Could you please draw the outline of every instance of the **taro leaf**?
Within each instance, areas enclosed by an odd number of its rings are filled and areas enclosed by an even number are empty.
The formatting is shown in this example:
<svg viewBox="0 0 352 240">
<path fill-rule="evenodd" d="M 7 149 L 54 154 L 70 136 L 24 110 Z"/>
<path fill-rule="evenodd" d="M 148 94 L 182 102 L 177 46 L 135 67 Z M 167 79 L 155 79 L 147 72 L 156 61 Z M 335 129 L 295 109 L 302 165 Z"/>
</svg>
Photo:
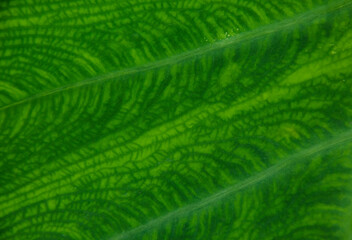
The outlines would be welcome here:
<svg viewBox="0 0 352 240">
<path fill-rule="evenodd" d="M 0 240 L 27 239 L 31 240 L 58 239 L 145 239 L 211 239 L 215 240 L 240 239 L 264 240 L 269 239 L 352 239 L 352 0 L 302 0 L 227 0 L 157 1 L 135 0 L 128 1 L 74 0 L 11 0 L 0 2 Z"/>
</svg>

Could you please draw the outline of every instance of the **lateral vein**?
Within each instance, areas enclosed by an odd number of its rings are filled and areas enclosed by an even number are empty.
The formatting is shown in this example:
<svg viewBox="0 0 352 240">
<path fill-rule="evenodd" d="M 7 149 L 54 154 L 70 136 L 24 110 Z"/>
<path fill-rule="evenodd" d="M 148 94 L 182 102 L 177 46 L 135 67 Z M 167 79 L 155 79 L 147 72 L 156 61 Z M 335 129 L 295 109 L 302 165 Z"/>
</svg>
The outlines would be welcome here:
<svg viewBox="0 0 352 240">
<path fill-rule="evenodd" d="M 62 92 L 108 81 L 120 77 L 131 75 L 138 73 L 144 72 L 179 63 L 186 60 L 198 57 L 205 54 L 228 47 L 239 45 L 247 41 L 260 39 L 268 35 L 276 33 L 282 30 L 286 30 L 303 23 L 309 23 L 318 18 L 322 18 L 339 11 L 342 9 L 348 9 L 352 7 L 352 0 L 341 0 L 311 10 L 288 19 L 261 27 L 248 32 L 244 32 L 229 38 L 223 39 L 196 49 L 195 49 L 176 55 L 144 65 L 138 66 L 116 71 L 101 75 L 53 89 L 45 91 L 4 106 L 0 107 L 0 111 L 10 108 L 38 99 L 42 98 Z"/>
<path fill-rule="evenodd" d="M 284 169 L 290 166 L 294 163 L 298 163 L 316 155 L 321 152 L 331 150 L 339 146 L 352 142 L 352 129 L 346 132 L 341 133 L 331 139 L 312 146 L 285 158 L 281 159 L 278 163 L 259 173 L 242 181 L 236 183 L 224 189 L 198 201 L 177 209 L 175 210 L 130 230 L 120 233 L 108 239 L 111 240 L 123 240 L 133 236 L 135 236 L 164 225 L 172 220 L 197 212 L 229 197 L 240 191 L 270 178 L 279 173 Z"/>
</svg>

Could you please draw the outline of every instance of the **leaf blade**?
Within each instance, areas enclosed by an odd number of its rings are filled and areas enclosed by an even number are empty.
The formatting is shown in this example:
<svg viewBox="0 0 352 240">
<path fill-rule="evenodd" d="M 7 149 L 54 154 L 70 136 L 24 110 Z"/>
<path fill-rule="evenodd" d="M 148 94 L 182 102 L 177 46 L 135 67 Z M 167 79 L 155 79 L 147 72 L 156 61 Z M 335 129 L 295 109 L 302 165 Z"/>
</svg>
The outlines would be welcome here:
<svg viewBox="0 0 352 240">
<path fill-rule="evenodd" d="M 43 98 L 38 97 L 12 107 L 3 108 L 0 117 L 2 133 L 1 141 L 1 173 L 0 216 L 4 240 L 28 235 L 32 238 L 101 239 L 135 228 L 166 213 L 213 194 L 235 182 L 241 181 L 278 164 L 279 159 L 286 159 L 315 141 L 326 143 L 338 132 L 349 131 L 351 124 L 351 74 L 348 64 L 351 58 L 349 19 L 351 1 L 338 1 L 305 14 L 269 26 L 225 40 L 179 55 L 164 62 L 154 62 L 128 75 L 119 75 L 117 81 L 107 81 L 97 84 L 73 83 L 78 79 L 86 79 L 73 69 L 71 73 L 73 86 L 85 86 L 62 91 L 58 88 Z M 275 182 L 259 188 L 253 186 L 231 204 L 226 203 L 193 215 L 182 218 L 172 224 L 130 238 L 161 239 L 229 239 L 287 238 L 291 239 L 314 238 L 341 239 L 347 228 L 342 226 L 341 209 L 348 209 L 340 203 L 350 199 L 350 156 L 347 145 L 344 149 L 308 162 L 291 175 L 282 177 L 282 183 Z M 292 220 L 279 218 L 281 213 L 292 213 Z M 288 201 L 299 210 L 294 214 L 295 207 L 284 210 Z M 302 187 L 292 182 L 293 178 L 301 179 Z M 332 7 L 334 14 L 319 14 Z M 312 214 L 313 223 L 301 213 Z M 305 193 L 310 204 L 301 202 Z M 291 192 L 284 194 L 287 186 L 293 186 Z M 317 192 L 309 185 L 310 181 L 316 184 Z M 327 223 L 319 214 L 333 220 Z M 279 202 L 276 209 L 269 201 Z M 253 213 L 251 205 L 259 208 Z M 299 200 L 290 200 L 290 194 Z M 306 165 L 310 171 L 302 171 Z M 275 200 L 275 194 L 282 196 Z M 46 89 L 53 86 L 44 84 Z M 40 86 L 33 91 L 42 90 Z M 296 207 L 299 202 L 303 208 Z"/>
</svg>

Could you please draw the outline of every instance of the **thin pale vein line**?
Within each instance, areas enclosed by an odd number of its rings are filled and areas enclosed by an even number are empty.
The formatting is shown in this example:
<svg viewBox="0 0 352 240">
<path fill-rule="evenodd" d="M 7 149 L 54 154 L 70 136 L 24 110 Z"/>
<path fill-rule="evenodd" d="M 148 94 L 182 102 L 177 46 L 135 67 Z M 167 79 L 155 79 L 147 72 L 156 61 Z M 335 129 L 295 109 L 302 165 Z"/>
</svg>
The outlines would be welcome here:
<svg viewBox="0 0 352 240">
<path fill-rule="evenodd" d="M 265 180 L 269 179 L 291 165 L 307 159 L 321 152 L 333 149 L 341 145 L 352 142 L 352 130 L 342 133 L 327 141 L 314 145 L 288 157 L 280 160 L 277 164 L 255 175 L 235 184 L 220 191 L 210 196 L 175 210 L 163 216 L 157 218 L 135 228 L 125 232 L 123 232 L 108 239 L 110 240 L 121 240 L 141 234 L 166 224 L 173 220 L 199 211 L 227 198 L 244 189 L 252 186 Z"/>
<path fill-rule="evenodd" d="M 32 101 L 41 98 L 56 94 L 62 92 L 94 84 L 100 83 L 120 77 L 148 71 L 159 68 L 171 65 L 209 53 L 218 50 L 228 47 L 241 44 L 247 41 L 257 40 L 271 34 L 277 33 L 282 30 L 289 29 L 293 27 L 304 23 L 307 24 L 318 18 L 325 17 L 328 15 L 341 10 L 342 9 L 349 9 L 352 5 L 352 0 L 341 0 L 314 9 L 298 15 L 289 19 L 261 27 L 251 31 L 241 33 L 232 37 L 221 40 L 197 49 L 191 50 L 178 55 L 171 56 L 171 57 L 143 65 L 116 71 L 98 76 L 82 81 L 39 93 L 13 103 L 0 107 L 0 111 Z"/>
</svg>

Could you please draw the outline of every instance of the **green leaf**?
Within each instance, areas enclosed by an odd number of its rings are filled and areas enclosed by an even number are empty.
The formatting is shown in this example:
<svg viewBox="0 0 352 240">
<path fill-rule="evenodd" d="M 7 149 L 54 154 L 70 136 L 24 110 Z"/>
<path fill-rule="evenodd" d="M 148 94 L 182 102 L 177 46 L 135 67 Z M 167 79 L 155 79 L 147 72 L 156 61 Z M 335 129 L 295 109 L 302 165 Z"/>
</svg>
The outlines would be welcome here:
<svg viewBox="0 0 352 240">
<path fill-rule="evenodd" d="M 310 239 L 352 239 L 352 0 L 279 0 L 265 1 L 261 0 L 127 1 L 100 1 L 11 0 L 0 2 L 0 239 L 105 239 L 110 240 L 133 239 L 210 239 L 214 240 L 235 239 Z"/>
</svg>

